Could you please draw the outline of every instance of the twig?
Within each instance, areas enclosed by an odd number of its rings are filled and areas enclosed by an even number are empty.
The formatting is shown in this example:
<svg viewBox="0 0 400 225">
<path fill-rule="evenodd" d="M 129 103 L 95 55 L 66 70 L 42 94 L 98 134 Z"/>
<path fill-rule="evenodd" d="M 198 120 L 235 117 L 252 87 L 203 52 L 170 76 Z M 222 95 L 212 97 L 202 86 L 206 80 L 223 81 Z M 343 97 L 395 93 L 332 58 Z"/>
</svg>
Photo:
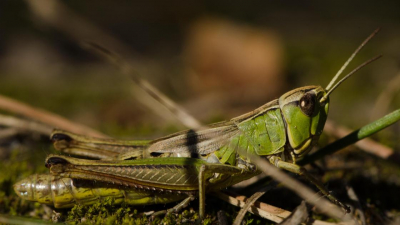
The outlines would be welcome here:
<svg viewBox="0 0 400 225">
<path fill-rule="evenodd" d="M 231 187 L 239 189 L 246 188 L 247 188 L 251 185 L 256 183 L 261 180 L 267 177 L 265 174 L 260 174 L 256 176 L 246 180 L 240 182 L 232 186 Z"/>
<path fill-rule="evenodd" d="M 317 199 L 315 198 L 316 194 L 309 188 L 304 185 L 298 181 L 292 178 L 288 175 L 279 169 L 272 165 L 267 161 L 256 156 L 249 155 L 250 159 L 261 171 L 275 179 L 283 184 L 288 188 L 293 191 L 302 198 L 309 203 L 315 206 L 322 213 L 331 217 L 338 219 L 342 221 L 351 221 L 352 217 L 349 215 L 345 215 L 342 210 L 335 205 L 331 203 L 327 200 L 323 198 Z"/>
<path fill-rule="evenodd" d="M 107 137 L 106 135 L 88 127 L 70 121 L 60 116 L 50 112 L 41 109 L 35 108 L 26 104 L 10 98 L 0 95 L 0 109 L 1 109 L 24 116 L 51 126 L 57 128 L 63 129 L 71 132 L 97 137 Z M 19 122 L 14 121 L 16 125 Z M 42 132 L 48 132 L 43 130 L 42 130 Z M 26 122 L 24 126 L 27 126 Z"/>
</svg>

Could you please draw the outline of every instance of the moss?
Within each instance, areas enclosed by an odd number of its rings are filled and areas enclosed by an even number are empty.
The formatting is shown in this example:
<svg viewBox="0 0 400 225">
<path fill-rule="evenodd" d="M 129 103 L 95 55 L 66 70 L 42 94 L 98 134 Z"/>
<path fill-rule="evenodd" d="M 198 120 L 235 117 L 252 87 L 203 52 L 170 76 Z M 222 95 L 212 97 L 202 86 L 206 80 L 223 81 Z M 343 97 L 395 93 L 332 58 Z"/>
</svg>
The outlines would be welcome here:
<svg viewBox="0 0 400 225">
<path fill-rule="evenodd" d="M 30 175 L 30 174 L 43 172 L 45 169 L 37 167 L 31 164 L 24 160 L 21 160 L 24 150 L 17 148 L 11 151 L 8 160 L 3 160 L 0 166 L 0 171 L 5 171 L 0 174 L 0 205 L 3 205 L 0 208 L 0 213 L 12 215 L 14 216 L 19 215 L 25 215 L 30 214 L 28 215 L 40 218 L 44 213 L 43 211 L 39 210 L 40 204 L 36 204 L 22 200 L 15 194 L 13 188 L 13 184 L 17 182 L 21 177 L 25 177 Z"/>
<path fill-rule="evenodd" d="M 184 210 L 180 213 L 173 213 L 153 218 L 137 211 L 137 210 L 124 204 L 119 206 L 114 204 L 114 200 L 111 198 L 105 198 L 94 204 L 89 206 L 85 206 L 75 205 L 69 212 L 65 223 L 72 224 L 191 224 L 197 221 L 198 215 L 195 211 Z M 206 224 L 211 224 L 215 223 L 215 219 L 206 218 L 203 223 Z"/>
</svg>

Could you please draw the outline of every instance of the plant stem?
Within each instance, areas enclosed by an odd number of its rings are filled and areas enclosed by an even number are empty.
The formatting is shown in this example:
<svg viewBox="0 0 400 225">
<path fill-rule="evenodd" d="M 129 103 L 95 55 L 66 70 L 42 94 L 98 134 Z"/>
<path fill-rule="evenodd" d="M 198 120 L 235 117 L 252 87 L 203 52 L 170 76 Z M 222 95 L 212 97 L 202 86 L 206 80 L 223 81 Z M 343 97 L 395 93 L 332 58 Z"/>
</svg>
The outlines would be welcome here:
<svg viewBox="0 0 400 225">
<path fill-rule="evenodd" d="M 400 109 L 399 109 L 363 127 L 336 141 L 328 145 L 316 152 L 312 154 L 307 156 L 303 159 L 298 162 L 299 165 L 304 165 L 317 160 L 323 157 L 323 156 L 331 154 L 341 149 L 367 137 L 378 132 L 379 131 L 387 127 L 400 120 Z"/>
</svg>

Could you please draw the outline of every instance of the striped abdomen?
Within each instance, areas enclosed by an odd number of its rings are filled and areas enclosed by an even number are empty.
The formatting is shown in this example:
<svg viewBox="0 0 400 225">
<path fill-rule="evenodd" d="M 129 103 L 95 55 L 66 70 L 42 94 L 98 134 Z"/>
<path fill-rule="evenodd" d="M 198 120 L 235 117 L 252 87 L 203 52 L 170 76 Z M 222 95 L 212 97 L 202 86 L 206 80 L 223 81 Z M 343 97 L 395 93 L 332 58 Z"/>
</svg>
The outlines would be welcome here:
<svg viewBox="0 0 400 225">
<path fill-rule="evenodd" d="M 110 197 L 114 198 L 115 204 L 119 204 L 123 202 L 132 205 L 163 204 L 180 200 L 188 196 L 184 194 L 156 193 L 152 191 L 132 189 L 128 189 L 118 186 L 114 186 L 97 182 L 71 179 L 72 178 L 59 178 L 50 174 L 34 174 L 20 181 L 14 185 L 15 192 L 22 198 L 26 200 L 52 205 L 57 208 L 65 208 L 72 207 L 76 204 L 87 205 L 93 204 L 101 198 Z"/>
</svg>

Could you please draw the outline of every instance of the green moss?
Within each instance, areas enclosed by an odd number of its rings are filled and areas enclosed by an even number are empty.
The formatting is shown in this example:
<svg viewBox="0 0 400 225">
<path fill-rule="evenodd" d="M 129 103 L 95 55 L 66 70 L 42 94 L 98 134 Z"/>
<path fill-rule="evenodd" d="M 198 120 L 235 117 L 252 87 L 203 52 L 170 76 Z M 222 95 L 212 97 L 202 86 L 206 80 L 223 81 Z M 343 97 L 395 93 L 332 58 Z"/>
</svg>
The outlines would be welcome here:
<svg viewBox="0 0 400 225">
<path fill-rule="evenodd" d="M 40 167 L 35 166 L 33 160 L 32 163 L 28 163 L 28 161 L 22 160 L 24 154 L 22 149 L 13 149 L 10 153 L 9 159 L 1 161 L 0 167 L 0 171 L 5 171 L 0 174 L 0 205 L 3 207 L 0 207 L 0 213 L 12 215 L 14 216 L 19 215 L 26 215 L 27 213 L 31 213 L 28 215 L 40 218 L 44 214 L 43 210 L 39 210 L 40 204 L 36 204 L 22 200 L 15 193 L 13 189 L 13 184 L 17 182 L 20 178 L 28 176 L 34 173 L 40 173 L 45 171 L 44 166 Z"/>
<path fill-rule="evenodd" d="M 198 214 L 193 211 L 185 210 L 180 213 L 173 213 L 158 217 L 153 218 L 137 211 L 137 210 L 124 204 L 122 205 L 115 205 L 113 198 L 105 198 L 94 204 L 89 206 L 85 206 L 75 205 L 69 212 L 65 223 L 72 224 L 141 224 L 193 224 L 198 218 Z M 204 223 L 209 224 L 216 222 L 207 218 Z"/>
</svg>

